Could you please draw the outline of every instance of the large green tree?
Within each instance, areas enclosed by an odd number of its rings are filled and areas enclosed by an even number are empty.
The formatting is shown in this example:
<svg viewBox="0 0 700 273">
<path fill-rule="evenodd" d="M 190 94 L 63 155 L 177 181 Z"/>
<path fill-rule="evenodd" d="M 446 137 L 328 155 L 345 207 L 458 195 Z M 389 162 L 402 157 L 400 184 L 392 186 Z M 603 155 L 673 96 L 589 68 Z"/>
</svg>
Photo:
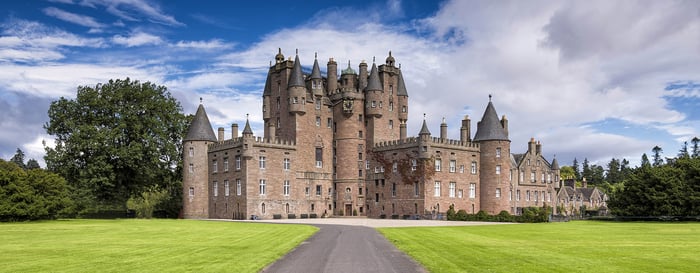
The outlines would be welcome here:
<svg viewBox="0 0 700 273">
<path fill-rule="evenodd" d="M 187 120 L 178 101 L 168 92 L 166 87 L 147 82 L 142 83 L 128 78 L 114 80 L 94 86 L 78 86 L 75 99 L 62 98 L 51 103 L 49 110 L 49 122 L 44 126 L 48 134 L 55 136 L 55 147 L 45 147 L 47 154 L 45 158 L 47 169 L 59 173 L 73 186 L 76 199 L 82 209 L 107 206 L 124 208 L 129 197 L 139 195 L 143 192 L 154 187 L 169 190 L 174 203 L 179 203 L 181 182 L 181 141 L 187 127 Z"/>
</svg>

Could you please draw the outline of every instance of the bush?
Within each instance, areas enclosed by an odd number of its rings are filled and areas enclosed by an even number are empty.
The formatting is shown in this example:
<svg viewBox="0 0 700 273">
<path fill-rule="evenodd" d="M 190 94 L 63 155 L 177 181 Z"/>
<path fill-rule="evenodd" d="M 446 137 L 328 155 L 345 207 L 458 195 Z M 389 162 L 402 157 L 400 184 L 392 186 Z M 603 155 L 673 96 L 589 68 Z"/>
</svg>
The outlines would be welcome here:
<svg viewBox="0 0 700 273">
<path fill-rule="evenodd" d="M 296 219 L 296 215 L 294 214 L 288 214 L 288 219 Z"/>
<path fill-rule="evenodd" d="M 69 187 L 65 179 L 56 174 L 40 169 L 24 170 L 20 168 L 14 163 L 0 160 L 0 221 L 19 221 L 49 219 L 54 219 L 72 213 L 74 207 L 74 203 L 69 197 Z"/>
<path fill-rule="evenodd" d="M 449 208 L 446 213 L 448 222 L 449 221 L 454 221 L 459 220 L 456 217 L 456 213 L 454 207 L 454 205 L 450 205 Z"/>
<path fill-rule="evenodd" d="M 456 220 L 461 221 L 466 221 L 468 219 L 469 215 L 466 210 L 462 209 L 458 211 L 456 215 Z"/>
<path fill-rule="evenodd" d="M 138 196 L 134 196 L 130 197 L 127 201 L 127 207 L 128 209 L 136 211 L 136 216 L 139 218 L 145 218 L 149 219 L 153 217 L 153 212 L 155 207 L 168 198 L 168 190 L 161 190 L 156 187 L 153 187 L 143 192 Z"/>
<path fill-rule="evenodd" d="M 273 219 L 281 219 L 282 217 L 282 215 L 280 214 L 273 214 Z"/>
</svg>

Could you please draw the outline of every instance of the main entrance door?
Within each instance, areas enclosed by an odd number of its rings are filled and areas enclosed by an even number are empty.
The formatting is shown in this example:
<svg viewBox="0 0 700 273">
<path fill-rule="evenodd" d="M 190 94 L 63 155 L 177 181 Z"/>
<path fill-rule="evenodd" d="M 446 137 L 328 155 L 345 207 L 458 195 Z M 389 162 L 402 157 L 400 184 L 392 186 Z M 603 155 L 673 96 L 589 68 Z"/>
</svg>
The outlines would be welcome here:
<svg viewBox="0 0 700 273">
<path fill-rule="evenodd" d="M 352 204 L 345 204 L 345 211 L 344 215 L 347 216 L 352 216 Z"/>
</svg>

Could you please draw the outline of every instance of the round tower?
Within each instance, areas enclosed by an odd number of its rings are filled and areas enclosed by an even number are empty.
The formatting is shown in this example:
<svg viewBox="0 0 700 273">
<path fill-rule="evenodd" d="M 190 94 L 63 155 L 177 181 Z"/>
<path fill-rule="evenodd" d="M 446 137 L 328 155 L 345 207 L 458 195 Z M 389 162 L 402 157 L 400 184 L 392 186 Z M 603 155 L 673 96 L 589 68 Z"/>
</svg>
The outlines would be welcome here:
<svg viewBox="0 0 700 273">
<path fill-rule="evenodd" d="M 208 165 L 208 145 L 217 141 L 216 136 L 212 128 L 204 108 L 200 100 L 200 104 L 193 120 L 189 127 L 187 135 L 183 140 L 183 203 L 182 216 L 187 219 L 192 219 L 209 218 L 208 176 L 209 172 Z"/>
<path fill-rule="evenodd" d="M 482 118 L 477 126 L 477 130 L 474 141 L 479 143 L 480 153 L 480 169 L 479 174 L 480 184 L 478 189 L 480 200 L 480 209 L 492 215 L 496 214 L 504 210 L 514 214 L 514 210 L 510 207 L 507 193 L 510 191 L 512 186 L 509 178 L 511 166 L 510 155 L 510 141 L 502 124 L 499 120 L 498 116 L 489 96 L 489 102 Z"/>
<path fill-rule="evenodd" d="M 289 112 L 293 114 L 300 114 L 302 115 L 306 113 L 305 109 L 307 90 L 304 80 L 298 54 L 297 54 L 295 58 L 294 64 L 292 69 L 290 75 L 288 83 L 288 90 L 290 102 L 289 103 Z"/>
</svg>

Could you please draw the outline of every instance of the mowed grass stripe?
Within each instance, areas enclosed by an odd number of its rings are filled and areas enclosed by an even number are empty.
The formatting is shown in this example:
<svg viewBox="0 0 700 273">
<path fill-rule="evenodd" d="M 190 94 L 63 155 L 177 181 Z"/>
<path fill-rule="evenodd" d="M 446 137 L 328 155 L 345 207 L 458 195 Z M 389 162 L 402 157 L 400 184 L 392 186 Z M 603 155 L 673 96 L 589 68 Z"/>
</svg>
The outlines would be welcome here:
<svg viewBox="0 0 700 273">
<path fill-rule="evenodd" d="M 0 265 L 0 272 L 139 272 L 232 272 L 256 272 L 279 258 L 317 231 L 316 227 L 297 225 L 276 225 L 253 223 L 241 223 L 206 221 L 160 220 L 67 220 L 26 223 L 8 223 L 0 224 Z"/>
<path fill-rule="evenodd" d="M 556 223 L 424 228 L 383 228 L 379 231 L 399 248 L 421 263 L 431 272 L 697 272 L 700 268 L 700 223 L 628 223 L 585 221 L 575 221 L 567 223 Z"/>
</svg>

